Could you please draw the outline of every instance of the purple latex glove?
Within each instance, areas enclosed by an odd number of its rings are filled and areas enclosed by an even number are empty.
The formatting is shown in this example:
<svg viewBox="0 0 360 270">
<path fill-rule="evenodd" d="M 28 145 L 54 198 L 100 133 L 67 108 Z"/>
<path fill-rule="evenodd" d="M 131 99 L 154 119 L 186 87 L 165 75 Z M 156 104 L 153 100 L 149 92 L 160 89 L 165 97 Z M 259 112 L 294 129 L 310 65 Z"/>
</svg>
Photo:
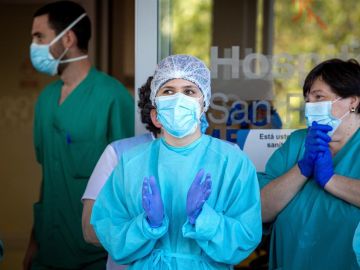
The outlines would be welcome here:
<svg viewBox="0 0 360 270">
<path fill-rule="evenodd" d="M 325 187 L 325 186 L 334 174 L 333 164 L 332 160 L 332 156 L 330 150 L 328 149 L 324 152 L 318 153 L 318 154 L 315 160 L 314 173 L 314 177 L 316 182 L 323 188 Z"/>
<path fill-rule="evenodd" d="M 186 212 L 189 220 L 190 224 L 194 224 L 197 218 L 201 212 L 203 205 L 210 195 L 211 191 L 211 178 L 210 174 L 207 174 L 204 181 L 202 181 L 204 174 L 204 169 L 201 169 L 197 174 L 192 184 L 189 189 L 187 196 Z"/>
<path fill-rule="evenodd" d="M 164 216 L 164 209 L 160 191 L 155 179 L 152 175 L 151 177 L 145 177 L 143 182 L 142 191 L 142 205 L 147 217 L 147 221 L 152 228 L 160 227 L 162 224 Z"/>
<path fill-rule="evenodd" d="M 326 133 L 333 128 L 327 125 L 318 124 L 314 121 L 311 127 L 308 128 L 308 132 L 305 141 L 305 151 L 302 159 L 298 161 L 298 165 L 302 175 L 309 177 L 313 175 L 315 158 L 319 152 L 324 152 L 329 148 L 328 144 L 331 140 L 331 137 Z"/>
</svg>

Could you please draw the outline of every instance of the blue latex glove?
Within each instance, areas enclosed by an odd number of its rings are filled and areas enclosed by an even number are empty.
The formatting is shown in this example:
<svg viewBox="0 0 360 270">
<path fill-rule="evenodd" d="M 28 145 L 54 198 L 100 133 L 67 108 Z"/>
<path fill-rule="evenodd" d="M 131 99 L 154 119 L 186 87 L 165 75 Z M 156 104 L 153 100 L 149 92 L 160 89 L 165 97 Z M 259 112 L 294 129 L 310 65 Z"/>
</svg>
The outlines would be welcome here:
<svg viewBox="0 0 360 270">
<path fill-rule="evenodd" d="M 210 174 L 207 174 L 204 181 L 202 181 L 204 175 L 204 171 L 202 168 L 197 174 L 192 184 L 189 189 L 187 196 L 186 212 L 190 223 L 194 225 L 197 218 L 201 212 L 203 205 L 210 195 L 211 191 L 211 178 Z"/>
<path fill-rule="evenodd" d="M 164 209 L 160 191 L 155 179 L 152 175 L 150 178 L 145 177 L 143 182 L 142 191 L 142 205 L 147 217 L 147 221 L 152 228 L 160 227 L 162 224 L 164 216 Z"/>
<path fill-rule="evenodd" d="M 315 180 L 323 189 L 325 186 L 334 174 L 332 156 L 329 148 L 324 152 L 319 152 L 315 160 L 314 172 L 314 176 Z"/>
<path fill-rule="evenodd" d="M 319 152 L 324 152 L 329 148 L 328 144 L 331 140 L 331 137 L 327 135 L 328 130 L 329 132 L 333 128 L 328 125 L 324 125 L 318 124 L 314 121 L 311 127 L 308 128 L 308 132 L 305 141 L 305 151 L 302 159 L 298 163 L 299 168 L 301 172 L 301 174 L 308 178 L 313 175 L 314 166 L 315 158 Z"/>
</svg>

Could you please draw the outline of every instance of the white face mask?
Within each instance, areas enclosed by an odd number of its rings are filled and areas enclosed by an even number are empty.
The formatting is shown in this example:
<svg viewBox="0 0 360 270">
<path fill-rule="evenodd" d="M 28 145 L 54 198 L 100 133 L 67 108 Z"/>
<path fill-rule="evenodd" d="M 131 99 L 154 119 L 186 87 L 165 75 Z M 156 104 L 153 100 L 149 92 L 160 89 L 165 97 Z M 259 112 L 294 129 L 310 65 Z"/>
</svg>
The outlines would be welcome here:
<svg viewBox="0 0 360 270">
<path fill-rule="evenodd" d="M 310 102 L 312 103 L 308 102 L 305 104 L 305 115 L 307 127 L 310 127 L 315 120 L 318 124 L 328 125 L 332 127 L 333 129 L 327 133 L 331 137 L 335 131 L 339 126 L 340 125 L 343 118 L 349 114 L 349 111 L 345 113 L 342 117 L 338 118 L 333 115 L 332 112 L 332 105 L 342 98 L 339 98 L 334 101 Z"/>
<path fill-rule="evenodd" d="M 50 47 L 62 38 L 65 34 L 68 31 L 78 23 L 82 18 L 86 16 L 86 12 L 80 16 L 72 23 L 58 35 L 48 44 L 37 44 L 33 42 L 30 47 L 30 58 L 33 65 L 36 70 L 43 73 L 50 75 L 56 75 L 58 72 L 58 67 L 60 63 L 67 63 L 77 61 L 84 59 L 88 57 L 88 55 L 73 58 L 65 60 L 61 60 L 65 55 L 69 49 L 67 49 L 63 52 L 58 59 L 54 58 L 50 51 Z"/>
</svg>

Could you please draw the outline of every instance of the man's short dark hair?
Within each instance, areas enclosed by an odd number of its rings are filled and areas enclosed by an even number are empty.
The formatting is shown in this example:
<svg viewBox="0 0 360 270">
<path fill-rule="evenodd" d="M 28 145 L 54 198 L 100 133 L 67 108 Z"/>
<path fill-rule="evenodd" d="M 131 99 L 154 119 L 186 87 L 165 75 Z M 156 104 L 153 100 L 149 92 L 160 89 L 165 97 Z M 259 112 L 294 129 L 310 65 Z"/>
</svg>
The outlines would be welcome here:
<svg viewBox="0 0 360 270">
<path fill-rule="evenodd" d="M 73 22 L 81 15 L 86 12 L 84 8 L 78 4 L 70 1 L 57 1 L 59 2 L 50 3 L 40 8 L 35 12 L 33 18 L 44 15 L 48 15 L 49 25 L 54 30 L 57 35 L 67 27 Z M 91 37 L 91 23 L 89 17 L 85 16 L 71 29 L 75 34 L 77 38 L 77 46 L 81 51 L 86 52 L 88 51 L 88 44 Z"/>
</svg>

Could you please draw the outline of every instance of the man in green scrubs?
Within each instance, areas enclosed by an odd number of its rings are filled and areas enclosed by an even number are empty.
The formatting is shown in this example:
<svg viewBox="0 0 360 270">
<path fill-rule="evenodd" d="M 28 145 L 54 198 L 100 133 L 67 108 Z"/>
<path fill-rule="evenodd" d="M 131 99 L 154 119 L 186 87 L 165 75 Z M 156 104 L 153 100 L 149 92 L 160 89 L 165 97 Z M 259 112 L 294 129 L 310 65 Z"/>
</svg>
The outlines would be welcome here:
<svg viewBox="0 0 360 270">
<path fill-rule="evenodd" d="M 115 140 L 132 136 L 134 131 L 134 105 L 132 97 L 120 82 L 92 67 L 87 57 L 87 53 L 91 30 L 90 20 L 81 6 L 71 2 L 65 1 L 51 3 L 39 9 L 34 15 L 32 30 L 33 41 L 30 48 L 30 56 L 34 68 L 40 72 L 52 75 L 59 75 L 60 79 L 47 86 L 40 95 L 36 104 L 34 126 L 34 141 L 37 160 L 41 164 L 43 175 L 40 199 L 34 206 L 34 225 L 28 249 L 24 261 L 24 269 L 105 269 L 107 254 L 103 249 L 85 243 L 82 235 L 81 220 L 82 209 L 81 198 L 96 162 L 107 145 Z"/>
</svg>

